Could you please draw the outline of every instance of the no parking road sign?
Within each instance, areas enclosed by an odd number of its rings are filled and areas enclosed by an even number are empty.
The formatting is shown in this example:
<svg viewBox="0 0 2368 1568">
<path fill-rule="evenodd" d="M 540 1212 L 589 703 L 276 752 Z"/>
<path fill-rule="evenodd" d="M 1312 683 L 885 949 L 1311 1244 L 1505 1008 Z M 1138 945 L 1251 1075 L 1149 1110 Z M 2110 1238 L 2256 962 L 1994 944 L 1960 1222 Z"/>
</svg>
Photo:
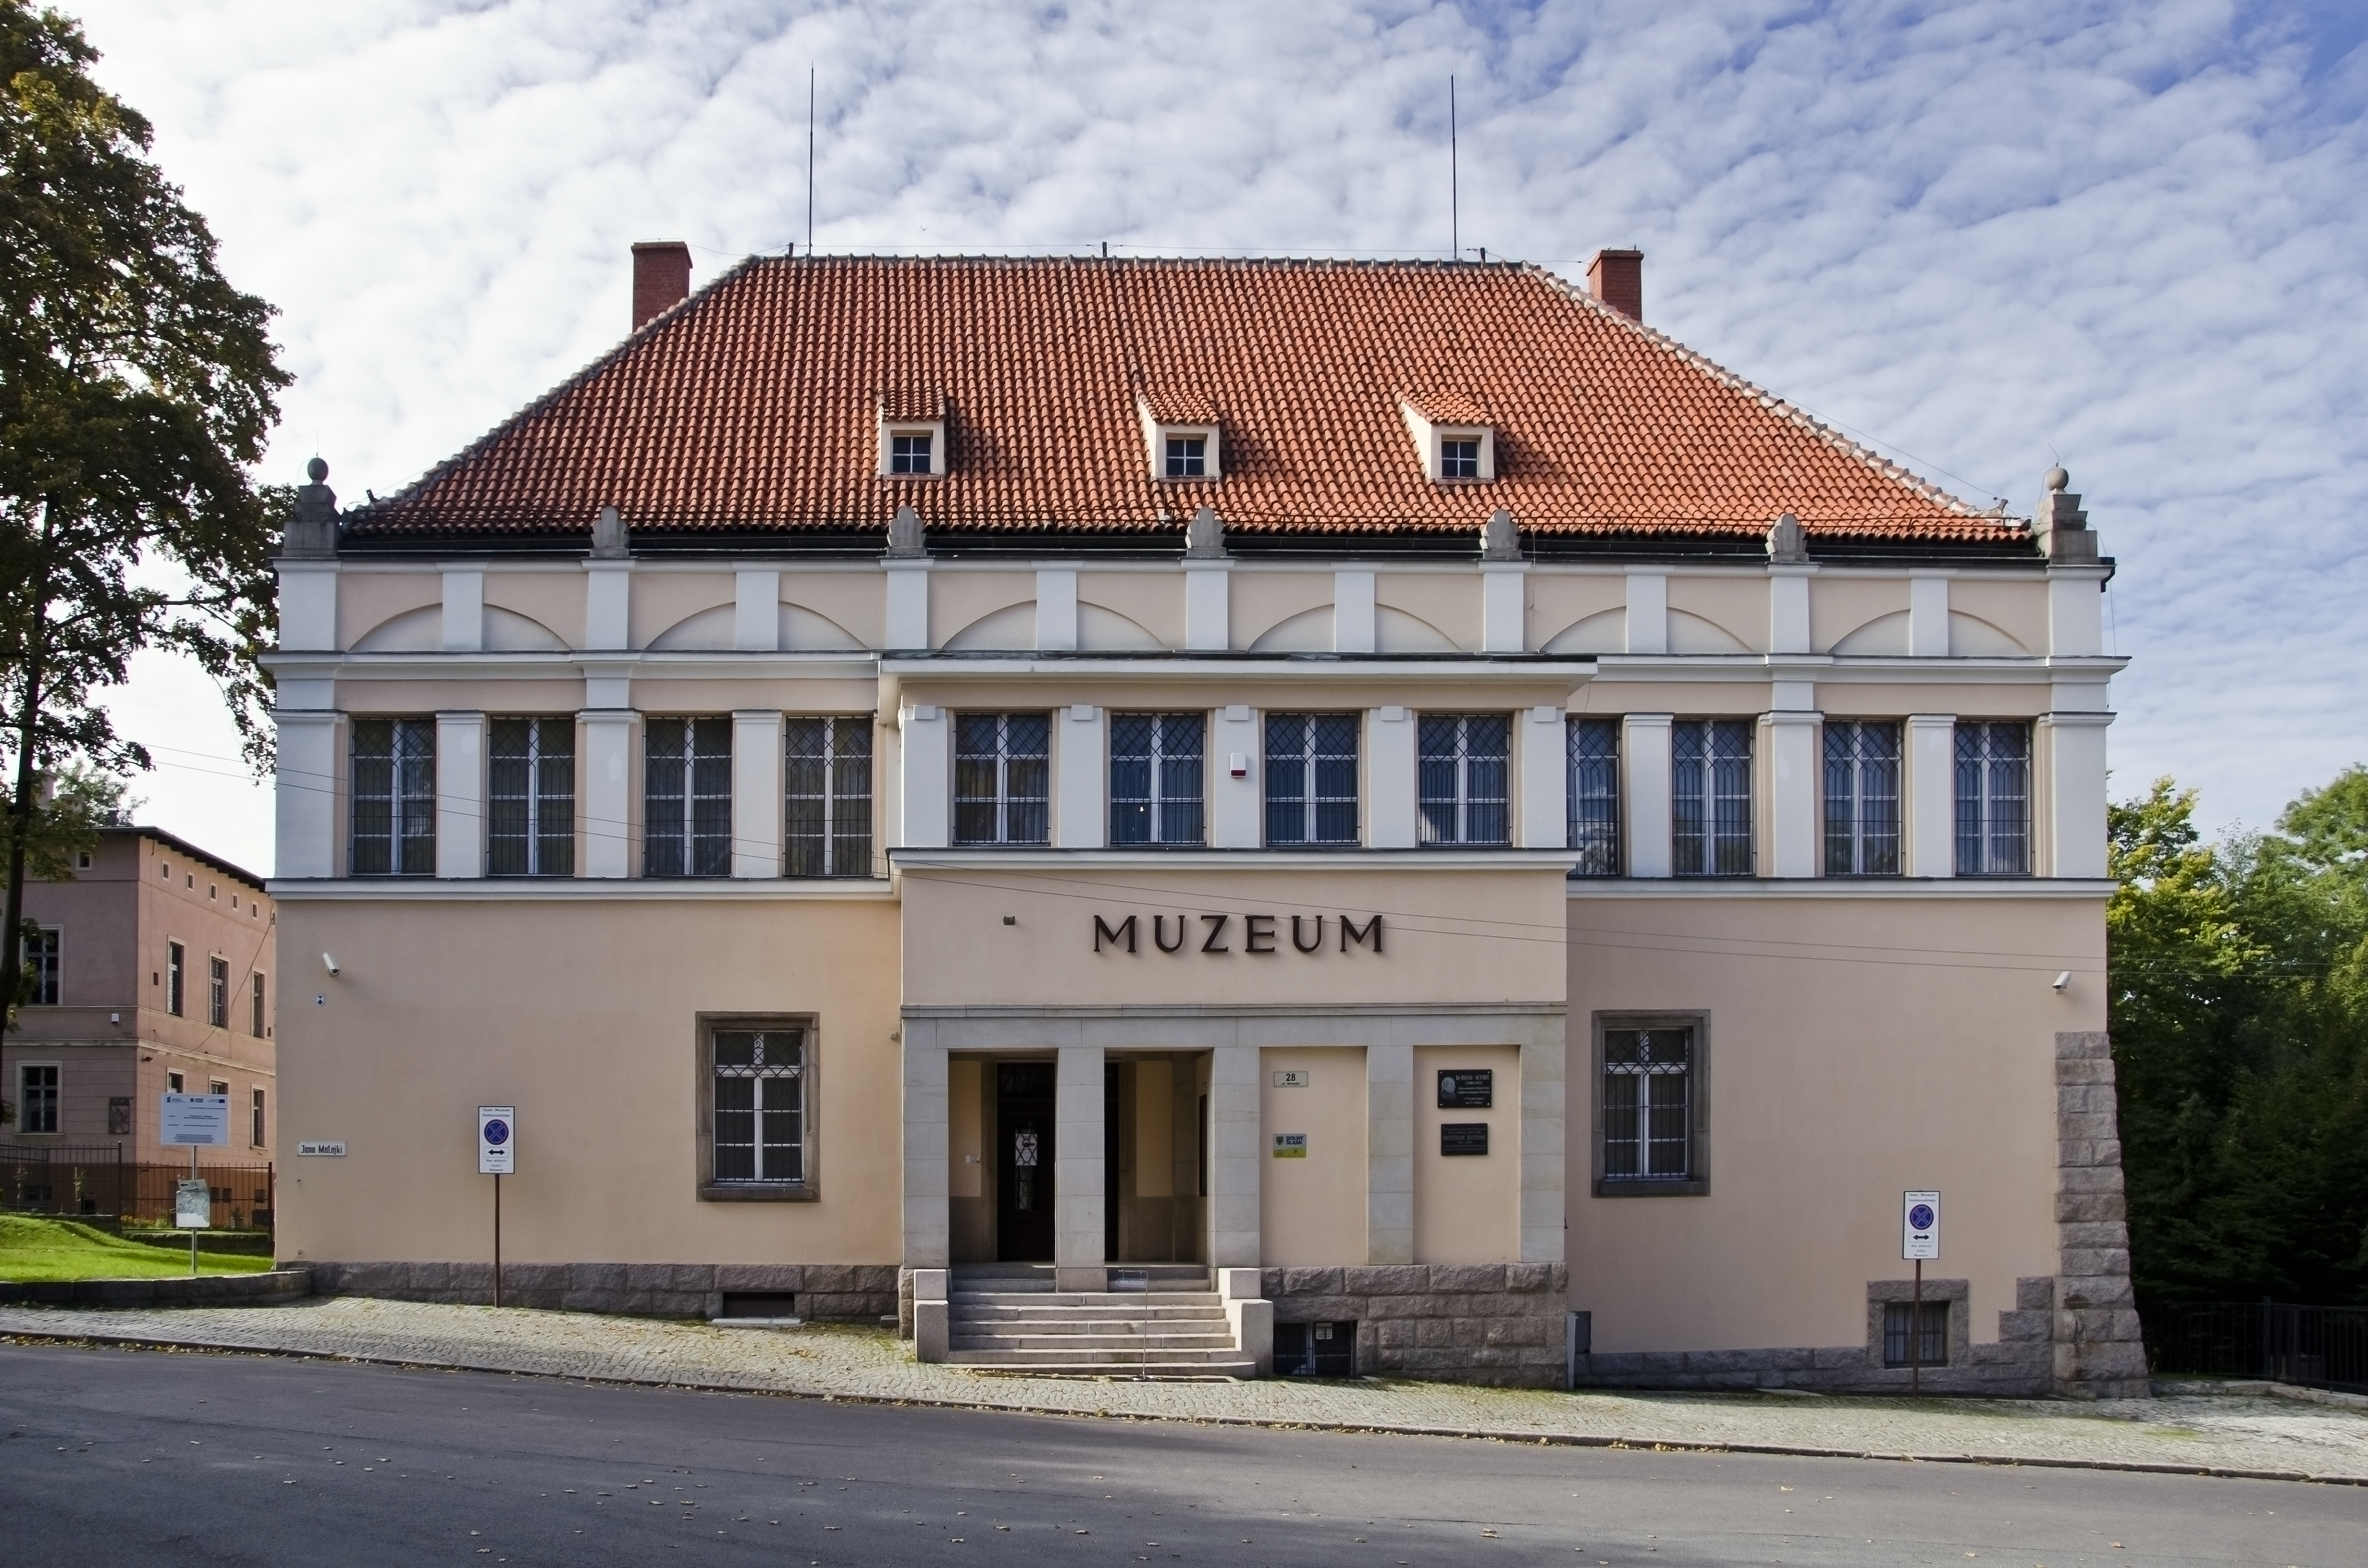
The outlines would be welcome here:
<svg viewBox="0 0 2368 1568">
<path fill-rule="evenodd" d="M 1909 1191 L 1903 1194 L 1903 1259 L 1916 1261 L 1937 1260 L 1940 1256 L 1940 1216 L 1941 1194 L 1937 1191 Z"/>
<path fill-rule="evenodd" d="M 479 1107 L 478 1111 L 478 1170 L 480 1174 L 497 1176 L 515 1173 L 515 1107 Z"/>
</svg>

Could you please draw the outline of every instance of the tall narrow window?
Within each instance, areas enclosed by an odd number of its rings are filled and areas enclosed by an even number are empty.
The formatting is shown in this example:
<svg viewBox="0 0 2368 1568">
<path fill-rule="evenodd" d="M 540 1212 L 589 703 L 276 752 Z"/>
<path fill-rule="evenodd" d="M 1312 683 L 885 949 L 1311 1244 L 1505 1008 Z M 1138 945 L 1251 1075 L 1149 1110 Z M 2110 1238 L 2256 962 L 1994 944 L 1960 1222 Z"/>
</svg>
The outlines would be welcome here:
<svg viewBox="0 0 2368 1568">
<path fill-rule="evenodd" d="M 1748 721 L 1679 721 L 1672 725 L 1674 870 L 1677 875 L 1748 876 L 1753 874 L 1752 726 Z"/>
<path fill-rule="evenodd" d="M 1955 869 L 1960 876 L 2022 875 L 2030 872 L 2030 727 L 2024 722 L 1959 722 L 1955 725 Z"/>
<path fill-rule="evenodd" d="M 712 1179 L 716 1185 L 802 1183 L 807 1179 L 805 1096 L 807 1030 L 801 1027 L 717 1029 L 711 1036 L 712 1153 Z"/>
<path fill-rule="evenodd" d="M 488 876 L 572 876 L 574 869 L 575 829 L 575 722 L 570 718 L 496 718 L 489 722 L 487 854 Z"/>
<path fill-rule="evenodd" d="M 1573 718 L 1567 721 L 1568 778 L 1568 846 L 1577 852 L 1574 874 L 1587 876 L 1618 876 L 1622 869 L 1619 784 L 1621 725 L 1617 720 Z"/>
<path fill-rule="evenodd" d="M 1347 846 L 1360 842 L 1359 784 L 1360 715 L 1353 713 L 1316 714 L 1268 714 L 1265 748 L 1267 840 L 1270 846 Z"/>
<path fill-rule="evenodd" d="M 175 1016 L 182 1016 L 184 1012 L 186 958 L 183 944 L 171 942 L 167 944 L 166 982 L 166 1011 Z"/>
<path fill-rule="evenodd" d="M 256 1148 L 268 1145 L 266 1103 L 266 1089 L 255 1086 L 250 1092 L 250 1143 Z"/>
<path fill-rule="evenodd" d="M 1199 713 L 1118 713 L 1110 720 L 1110 841 L 1115 845 L 1199 846 L 1204 842 L 1205 717 Z"/>
<path fill-rule="evenodd" d="M 268 1038 L 267 1006 L 266 1002 L 267 982 L 265 972 L 258 971 L 252 973 L 249 990 L 250 1032 L 256 1039 Z"/>
<path fill-rule="evenodd" d="M 964 713 L 956 715 L 954 794 L 956 842 L 973 845 L 1042 845 L 1049 842 L 1049 716 L 1042 713 Z"/>
<path fill-rule="evenodd" d="M 435 869 L 435 733 L 433 721 L 424 719 L 356 720 L 352 725 L 350 870 L 356 876 L 432 874 Z"/>
<path fill-rule="evenodd" d="M 219 957 L 210 957 L 208 960 L 208 983 L 207 1021 L 211 1027 L 226 1029 L 229 1026 L 230 998 L 230 976 L 228 960 Z"/>
<path fill-rule="evenodd" d="M 20 948 L 20 966 L 30 978 L 27 1004 L 36 1006 L 58 1006 L 61 994 L 61 932 L 55 928 L 40 928 L 24 933 Z"/>
<path fill-rule="evenodd" d="M 1607 1028 L 1601 1033 L 1600 1168 L 1603 1184 L 1689 1182 L 1700 1179 L 1694 1097 L 1698 1059 L 1696 1029 L 1689 1025 Z"/>
<path fill-rule="evenodd" d="M 1501 715 L 1425 714 L 1418 721 L 1419 838 L 1426 845 L 1502 845 L 1509 843 L 1509 719 Z"/>
<path fill-rule="evenodd" d="M 1897 875 L 1900 871 L 1901 809 L 1901 727 L 1896 722 L 1828 720 L 1824 730 L 1826 873 L 1829 876 Z"/>
<path fill-rule="evenodd" d="M 644 874 L 650 877 L 725 876 L 730 870 L 732 723 L 728 717 L 651 718 L 645 724 Z"/>
<path fill-rule="evenodd" d="M 28 1134 L 53 1134 L 59 1132 L 60 1067 L 55 1064 L 25 1064 L 20 1066 L 17 1131 Z"/>
<path fill-rule="evenodd" d="M 786 720 L 786 875 L 798 878 L 858 877 L 871 875 L 872 716 L 868 714 L 830 717 L 792 717 Z"/>
</svg>

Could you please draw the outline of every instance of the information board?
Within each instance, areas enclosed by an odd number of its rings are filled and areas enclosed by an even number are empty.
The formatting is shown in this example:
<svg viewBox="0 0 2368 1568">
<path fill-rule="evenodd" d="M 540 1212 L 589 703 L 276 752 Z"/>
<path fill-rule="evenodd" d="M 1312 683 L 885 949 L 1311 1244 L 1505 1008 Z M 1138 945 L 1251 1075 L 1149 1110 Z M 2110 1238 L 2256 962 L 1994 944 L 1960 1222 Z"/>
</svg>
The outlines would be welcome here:
<svg viewBox="0 0 2368 1568">
<path fill-rule="evenodd" d="M 1489 1123 L 1441 1123 L 1440 1128 L 1440 1155 L 1445 1156 L 1486 1155 L 1489 1152 Z"/>
<path fill-rule="evenodd" d="M 1437 1106 L 1441 1108 L 1493 1108 L 1493 1069 L 1488 1069 L 1440 1070 L 1437 1075 Z"/>
<path fill-rule="evenodd" d="M 172 1146 L 228 1146 L 230 1142 L 230 1096 L 165 1093 L 162 1097 L 160 1142 Z"/>
<path fill-rule="evenodd" d="M 1305 1159 L 1307 1153 L 1307 1133 L 1277 1133 L 1272 1135 L 1272 1157 L 1280 1159 Z"/>
<path fill-rule="evenodd" d="M 184 1179 L 176 1182 L 175 1196 L 175 1229 L 195 1230 L 211 1228 L 211 1197 L 209 1183 L 203 1179 Z"/>
</svg>

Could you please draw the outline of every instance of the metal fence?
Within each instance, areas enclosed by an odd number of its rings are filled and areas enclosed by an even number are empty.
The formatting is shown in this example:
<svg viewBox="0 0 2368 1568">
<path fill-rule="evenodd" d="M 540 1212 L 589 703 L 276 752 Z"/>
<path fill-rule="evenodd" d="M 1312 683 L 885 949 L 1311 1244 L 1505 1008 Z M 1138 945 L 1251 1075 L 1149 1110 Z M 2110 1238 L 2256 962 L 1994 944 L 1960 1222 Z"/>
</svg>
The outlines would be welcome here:
<svg viewBox="0 0 2368 1568">
<path fill-rule="evenodd" d="M 2368 1308 L 2306 1306 L 2264 1301 L 2257 1303 L 2217 1303 L 2162 1309 L 2146 1314 L 2146 1338 L 2156 1373 L 2266 1379 L 2281 1382 L 2368 1393 Z"/>
<path fill-rule="evenodd" d="M 131 1160 L 120 1146 L 66 1146 L 38 1148 L 0 1145 L 0 1210 L 169 1226 L 175 1218 L 176 1185 L 190 1176 L 186 1164 L 143 1164 Z M 212 1189 L 211 1224 L 219 1230 L 268 1229 L 272 1222 L 277 1187 L 273 1165 L 200 1165 L 199 1174 Z"/>
</svg>

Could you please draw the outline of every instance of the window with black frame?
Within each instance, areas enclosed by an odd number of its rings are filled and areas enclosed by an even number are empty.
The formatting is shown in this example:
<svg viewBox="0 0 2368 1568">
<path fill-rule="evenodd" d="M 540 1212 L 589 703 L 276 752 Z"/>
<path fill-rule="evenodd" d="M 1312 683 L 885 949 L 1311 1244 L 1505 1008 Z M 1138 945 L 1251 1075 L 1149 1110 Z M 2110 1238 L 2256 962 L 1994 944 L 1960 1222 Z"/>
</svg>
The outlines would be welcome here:
<svg viewBox="0 0 2368 1568">
<path fill-rule="evenodd" d="M 871 875 L 872 715 L 791 717 L 785 721 L 786 875 L 794 878 L 862 877 Z"/>
<path fill-rule="evenodd" d="M 25 1002 L 32 1006 L 59 1006 L 61 992 L 62 934 L 57 927 L 38 927 L 23 931 L 20 943 L 20 967 L 30 987 Z"/>
<path fill-rule="evenodd" d="M 651 718 L 644 722 L 644 875 L 650 877 L 722 877 L 730 872 L 732 755 L 732 722 L 727 716 L 690 718 Z"/>
<path fill-rule="evenodd" d="M 2031 727 L 2023 722 L 1960 722 L 1955 726 L 1955 869 L 1959 876 L 2028 875 L 2031 869 Z"/>
<path fill-rule="evenodd" d="M 1824 728 L 1825 818 L 1825 869 L 1827 876 L 1891 876 L 1901 871 L 1901 727 L 1896 722 L 1827 721 Z"/>
<path fill-rule="evenodd" d="M 1498 846 L 1509 843 L 1509 718 L 1492 714 L 1423 714 L 1418 719 L 1418 834 L 1421 844 L 1445 846 Z"/>
<path fill-rule="evenodd" d="M 208 986 L 207 1020 L 210 1027 L 227 1029 L 229 1024 L 230 1000 L 230 974 L 228 960 L 219 957 L 210 957 L 208 960 Z"/>
<path fill-rule="evenodd" d="M 810 1031 L 803 1025 L 757 1028 L 718 1027 L 710 1032 L 709 1068 L 712 1180 L 716 1187 L 780 1187 L 808 1182 L 806 1090 Z"/>
<path fill-rule="evenodd" d="M 1205 841 L 1205 715 L 1194 712 L 1111 714 L 1110 734 L 1110 842 L 1117 846 L 1200 846 Z"/>
<path fill-rule="evenodd" d="M 491 876 L 573 876 L 575 843 L 575 721 L 571 718 L 496 718 L 488 724 L 487 874 Z"/>
<path fill-rule="evenodd" d="M 1265 722 L 1266 839 L 1269 846 L 1349 846 L 1360 842 L 1359 769 L 1360 715 L 1354 713 L 1308 714 L 1269 713 Z"/>
<path fill-rule="evenodd" d="M 1673 870 L 1679 876 L 1750 876 L 1755 870 L 1752 793 L 1753 722 L 1740 720 L 1677 721 L 1672 726 Z"/>
<path fill-rule="evenodd" d="M 1574 876 L 1618 876 L 1622 869 L 1620 803 L 1620 722 L 1615 719 L 1570 718 L 1567 722 L 1568 779 L 1567 790 L 1568 846 L 1577 853 Z"/>
<path fill-rule="evenodd" d="M 432 875 L 435 869 L 435 724 L 430 719 L 357 719 L 351 729 L 349 871 L 354 876 Z"/>
<path fill-rule="evenodd" d="M 954 835 L 957 843 L 967 845 L 1042 845 L 1049 842 L 1049 714 L 973 712 L 955 715 Z"/>
<path fill-rule="evenodd" d="M 1700 1179 L 1694 1109 L 1698 1058 L 1696 1028 L 1683 1024 L 1605 1028 L 1601 1033 L 1600 1175 L 1607 1189 L 1623 1183 L 1685 1183 Z"/>
</svg>

